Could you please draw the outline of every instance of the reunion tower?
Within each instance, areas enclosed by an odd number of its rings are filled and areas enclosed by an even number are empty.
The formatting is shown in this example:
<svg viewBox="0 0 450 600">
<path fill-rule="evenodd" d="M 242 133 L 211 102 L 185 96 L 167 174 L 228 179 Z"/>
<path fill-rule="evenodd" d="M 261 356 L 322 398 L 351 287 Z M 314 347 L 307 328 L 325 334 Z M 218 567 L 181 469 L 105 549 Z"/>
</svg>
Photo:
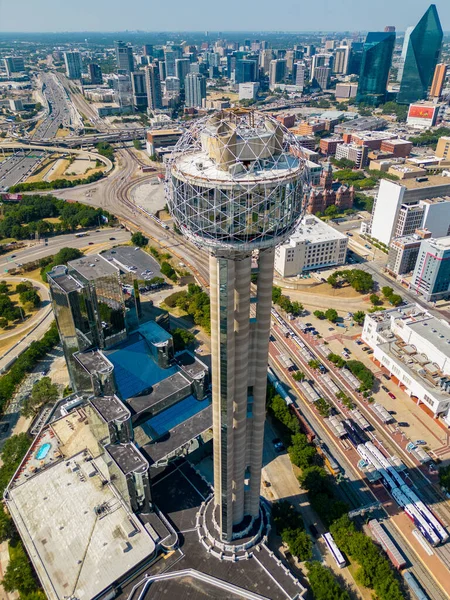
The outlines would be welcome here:
<svg viewBox="0 0 450 600">
<path fill-rule="evenodd" d="M 251 110 L 229 109 L 196 121 L 177 143 L 168 165 L 166 191 L 169 208 L 183 235 L 200 247 L 210 251 L 210 277 L 214 456 L 214 503 L 212 520 L 222 542 L 230 542 L 242 535 L 242 531 L 259 516 L 261 476 L 267 380 L 268 351 L 271 317 L 273 273 L 275 247 L 289 237 L 301 217 L 302 209 L 304 161 L 300 158 L 299 145 L 294 136 L 272 117 Z M 252 293 L 252 274 L 258 274 Z"/>
</svg>

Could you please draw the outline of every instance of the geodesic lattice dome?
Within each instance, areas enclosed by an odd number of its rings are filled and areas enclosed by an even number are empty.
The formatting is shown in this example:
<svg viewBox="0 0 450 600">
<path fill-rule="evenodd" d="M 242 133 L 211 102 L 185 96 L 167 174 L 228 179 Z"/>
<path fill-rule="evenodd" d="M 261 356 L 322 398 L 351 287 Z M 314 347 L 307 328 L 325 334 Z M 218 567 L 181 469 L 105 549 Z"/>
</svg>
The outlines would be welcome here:
<svg viewBox="0 0 450 600">
<path fill-rule="evenodd" d="M 177 224 L 186 236 L 196 243 L 216 250 L 247 251 L 272 247 L 287 239 L 303 213 L 303 182 L 306 171 L 305 162 L 301 157 L 300 145 L 294 136 L 275 119 L 264 114 L 249 110 L 238 109 L 221 111 L 197 121 L 185 132 L 176 145 L 167 166 L 166 195 L 169 208 Z"/>
</svg>

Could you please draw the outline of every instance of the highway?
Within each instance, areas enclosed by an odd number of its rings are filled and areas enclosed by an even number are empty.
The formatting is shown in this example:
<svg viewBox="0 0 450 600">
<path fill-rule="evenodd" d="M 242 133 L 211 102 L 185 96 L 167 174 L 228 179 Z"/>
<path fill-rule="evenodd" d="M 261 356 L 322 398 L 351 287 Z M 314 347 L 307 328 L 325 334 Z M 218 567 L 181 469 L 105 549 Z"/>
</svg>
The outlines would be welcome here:
<svg viewBox="0 0 450 600">
<path fill-rule="evenodd" d="M 17 152 L 13 155 L 0 163 L 0 192 L 7 191 L 12 186 L 18 183 L 30 175 L 32 172 L 45 156 L 45 152 L 38 150 L 28 152 L 22 151 Z"/>
<path fill-rule="evenodd" d="M 61 125 L 65 128 L 77 130 L 81 129 L 82 123 L 80 118 L 77 112 L 71 103 L 64 88 L 54 74 L 42 73 L 41 78 L 43 89 L 43 93 L 47 101 L 49 112 L 47 117 L 36 129 L 32 137 L 33 140 L 51 140 L 56 137 L 57 131 Z"/>
<path fill-rule="evenodd" d="M 130 240 L 130 235 L 128 231 L 120 229 L 110 228 L 100 229 L 100 232 L 90 231 L 87 237 L 78 238 L 73 234 L 62 235 L 48 238 L 48 245 L 46 246 L 43 240 L 39 242 L 31 242 L 27 248 L 16 250 L 4 255 L 0 256 L 0 271 L 4 272 L 23 264 L 56 254 L 63 247 L 82 248 L 91 245 L 103 244 L 112 245 L 111 242 L 123 243 Z M 112 236 L 116 240 L 109 240 Z"/>
</svg>

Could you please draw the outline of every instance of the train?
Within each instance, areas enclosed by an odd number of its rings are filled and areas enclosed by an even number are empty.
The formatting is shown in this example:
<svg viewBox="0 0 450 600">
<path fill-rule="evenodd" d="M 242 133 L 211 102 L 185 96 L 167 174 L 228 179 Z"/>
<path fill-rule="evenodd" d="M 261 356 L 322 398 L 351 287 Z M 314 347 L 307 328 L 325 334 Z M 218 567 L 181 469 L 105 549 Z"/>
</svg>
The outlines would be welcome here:
<svg viewBox="0 0 450 600">
<path fill-rule="evenodd" d="M 449 536 L 446 530 L 428 507 L 405 482 L 402 477 L 384 455 L 376 448 L 372 442 L 367 442 L 364 444 L 357 444 L 356 450 L 364 460 L 378 470 L 381 475 L 383 483 L 387 491 L 399 506 L 403 509 L 405 513 L 413 522 L 427 541 L 432 545 L 436 546 L 447 541 Z"/>
<path fill-rule="evenodd" d="M 413 574 L 408 571 L 406 571 L 403 575 L 413 595 L 416 600 L 429 600 L 429 596 L 424 592 L 419 584 Z"/>
</svg>

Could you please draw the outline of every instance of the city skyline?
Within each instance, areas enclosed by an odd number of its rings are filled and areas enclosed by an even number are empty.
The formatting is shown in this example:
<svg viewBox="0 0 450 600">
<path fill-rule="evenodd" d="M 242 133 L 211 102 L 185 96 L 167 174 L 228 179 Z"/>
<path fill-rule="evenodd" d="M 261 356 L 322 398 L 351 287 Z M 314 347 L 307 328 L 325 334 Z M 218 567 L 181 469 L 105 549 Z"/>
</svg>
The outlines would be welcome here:
<svg viewBox="0 0 450 600">
<path fill-rule="evenodd" d="M 42 0 L 39 12 L 35 11 L 32 0 L 25 0 L 20 14 L 9 4 L 0 0 L 0 32 L 35 32 L 84 32 L 147 31 L 151 32 L 172 31 L 194 32 L 204 30 L 226 31 L 297 32 L 332 31 L 381 31 L 385 25 L 394 24 L 400 33 L 417 21 L 429 5 L 429 2 L 400 0 L 394 4 L 381 0 L 375 11 L 368 10 L 368 3 L 351 0 L 343 0 L 337 5 L 327 0 L 317 0 L 313 10 L 291 1 L 285 3 L 283 13 L 274 13 L 272 4 L 267 0 L 261 0 L 257 13 L 234 0 L 229 1 L 226 14 L 221 14 L 219 19 L 214 6 L 204 0 L 196 0 L 194 10 L 192 4 L 186 5 L 176 0 L 172 4 L 173 10 L 165 11 L 163 5 L 151 7 L 141 0 L 135 2 L 135 10 L 123 13 L 117 0 L 99 0 L 95 13 L 90 12 L 90 6 L 86 0 L 80 0 L 77 13 L 66 14 L 64 6 L 54 0 Z M 443 0 L 435 2 L 446 32 L 446 25 L 450 20 L 450 6 Z M 353 15 L 350 24 L 347 14 Z M 236 15 L 238 11 L 240 16 L 237 24 Z M 147 22 L 149 27 L 142 27 Z"/>
</svg>

